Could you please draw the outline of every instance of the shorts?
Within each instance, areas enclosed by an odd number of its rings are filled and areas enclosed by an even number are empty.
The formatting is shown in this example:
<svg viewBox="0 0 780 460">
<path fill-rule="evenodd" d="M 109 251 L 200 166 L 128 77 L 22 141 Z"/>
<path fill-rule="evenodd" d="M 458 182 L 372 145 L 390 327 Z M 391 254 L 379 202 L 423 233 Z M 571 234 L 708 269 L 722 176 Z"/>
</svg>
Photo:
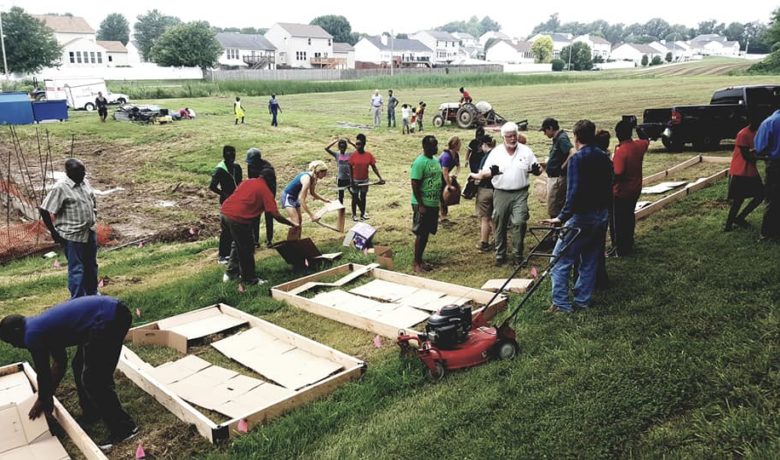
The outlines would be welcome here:
<svg viewBox="0 0 780 460">
<path fill-rule="evenodd" d="M 419 214 L 419 205 L 412 204 L 413 214 L 413 222 L 412 231 L 415 235 L 420 236 L 431 234 L 436 234 L 438 229 L 438 208 L 425 206 L 426 210 L 425 214 Z"/>
<path fill-rule="evenodd" d="M 283 193 L 280 201 L 282 208 L 300 208 L 301 206 L 300 201 L 297 199 L 298 198 L 286 193 Z"/>
<path fill-rule="evenodd" d="M 494 190 L 493 188 L 479 187 L 476 197 L 476 208 L 478 217 L 483 218 L 492 218 L 493 208 L 493 200 Z"/>
<path fill-rule="evenodd" d="M 761 176 L 732 176 L 729 178 L 728 199 L 764 198 L 764 186 L 760 177 Z"/>
<path fill-rule="evenodd" d="M 352 181 L 352 186 L 348 188 L 349 192 L 353 195 L 359 194 L 358 193 L 362 190 L 360 189 L 365 189 L 367 190 L 369 182 L 369 181 L 370 180 L 367 179 L 363 180 L 356 180 Z"/>
</svg>

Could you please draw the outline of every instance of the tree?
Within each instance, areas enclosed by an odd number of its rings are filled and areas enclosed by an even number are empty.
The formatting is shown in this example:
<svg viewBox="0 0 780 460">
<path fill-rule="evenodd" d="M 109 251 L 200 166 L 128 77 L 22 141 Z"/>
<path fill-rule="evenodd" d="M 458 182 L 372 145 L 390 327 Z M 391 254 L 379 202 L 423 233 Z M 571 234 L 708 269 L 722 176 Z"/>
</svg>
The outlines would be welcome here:
<svg viewBox="0 0 780 460">
<path fill-rule="evenodd" d="M 481 20 L 476 16 L 472 16 L 468 21 L 454 21 L 438 27 L 435 29 L 448 32 L 460 32 L 467 33 L 477 38 L 489 31 L 500 31 L 500 24 L 488 16 L 483 17 Z"/>
<path fill-rule="evenodd" d="M 353 45 L 357 42 L 351 42 L 352 38 L 352 29 L 350 24 L 346 17 L 339 15 L 327 15 L 314 18 L 310 23 L 312 25 L 317 25 L 321 27 L 333 36 L 333 42 L 345 42 Z"/>
<path fill-rule="evenodd" d="M 647 55 L 643 55 L 641 60 L 641 64 L 644 68 L 645 67 L 648 65 L 649 60 Z"/>
<path fill-rule="evenodd" d="M 657 55 L 653 57 L 651 62 L 650 63 L 651 66 L 654 66 L 662 64 L 663 62 L 662 58 L 659 56 Z"/>
<path fill-rule="evenodd" d="M 709 20 L 703 21 L 698 23 L 697 35 L 710 34 L 715 33 L 715 29 L 717 22 L 716 20 Z"/>
<path fill-rule="evenodd" d="M 5 42 L 5 54 L 9 73 L 34 73 L 46 67 L 51 67 L 57 65 L 61 56 L 61 49 L 58 44 L 51 29 L 45 26 L 44 22 L 34 18 L 19 7 L 13 7 L 7 12 L 3 12 L 0 18 L 2 22 Z"/>
<path fill-rule="evenodd" d="M 154 61 L 162 66 L 197 66 L 204 70 L 214 66 L 223 50 L 216 38 L 208 23 L 203 20 L 171 26 L 156 42 L 151 51 Z"/>
<path fill-rule="evenodd" d="M 531 47 L 531 51 L 534 57 L 536 63 L 545 63 L 550 62 L 553 55 L 554 47 L 552 39 L 548 36 L 542 36 L 533 42 Z"/>
<path fill-rule="evenodd" d="M 539 24 L 532 29 L 532 35 L 543 32 L 557 32 L 561 25 L 559 18 L 559 13 L 555 13 L 551 14 L 547 21 Z"/>
<path fill-rule="evenodd" d="M 551 62 L 552 71 L 554 71 L 558 72 L 563 70 L 565 66 L 565 62 L 563 60 L 555 58 Z"/>
<path fill-rule="evenodd" d="M 565 47 L 561 50 L 560 57 L 564 62 L 571 62 L 570 70 L 590 70 L 593 66 L 591 49 L 586 43 L 580 42 L 575 42 L 571 45 Z M 571 52 L 571 58 L 569 55 Z"/>
<path fill-rule="evenodd" d="M 122 14 L 116 13 L 110 13 L 101 23 L 97 35 L 98 40 L 115 41 L 119 41 L 126 46 L 129 41 L 129 24 L 126 18 Z"/>
<path fill-rule="evenodd" d="M 673 58 L 673 53 L 668 51 L 665 57 L 665 61 L 668 63 L 672 62 Z"/>
<path fill-rule="evenodd" d="M 671 27 L 668 22 L 660 18 L 653 18 L 646 23 L 644 27 L 644 34 L 648 36 L 653 37 L 653 40 L 657 40 L 661 39 L 669 33 Z"/>
<path fill-rule="evenodd" d="M 155 9 L 143 15 L 137 15 L 137 21 L 134 25 L 134 36 L 139 52 L 145 61 L 152 61 L 152 49 L 156 42 L 164 33 L 168 28 L 181 23 L 180 19 L 176 17 L 166 16 Z"/>
</svg>

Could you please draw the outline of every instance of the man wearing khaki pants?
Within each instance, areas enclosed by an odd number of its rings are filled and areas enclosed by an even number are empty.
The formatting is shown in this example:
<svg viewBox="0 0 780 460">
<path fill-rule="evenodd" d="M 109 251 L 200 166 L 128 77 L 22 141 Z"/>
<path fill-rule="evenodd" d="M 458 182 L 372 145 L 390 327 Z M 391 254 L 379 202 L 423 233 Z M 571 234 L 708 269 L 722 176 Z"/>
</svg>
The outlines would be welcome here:
<svg viewBox="0 0 780 460">
<path fill-rule="evenodd" d="M 566 185 L 566 165 L 568 157 L 573 154 L 575 150 L 566 132 L 560 129 L 558 121 L 553 118 L 545 118 L 540 129 L 547 137 L 553 140 L 548 159 L 545 168 L 546 173 L 548 177 L 547 184 L 547 206 L 548 214 L 551 218 L 557 217 L 562 209 L 565 202 L 567 188 Z"/>
</svg>

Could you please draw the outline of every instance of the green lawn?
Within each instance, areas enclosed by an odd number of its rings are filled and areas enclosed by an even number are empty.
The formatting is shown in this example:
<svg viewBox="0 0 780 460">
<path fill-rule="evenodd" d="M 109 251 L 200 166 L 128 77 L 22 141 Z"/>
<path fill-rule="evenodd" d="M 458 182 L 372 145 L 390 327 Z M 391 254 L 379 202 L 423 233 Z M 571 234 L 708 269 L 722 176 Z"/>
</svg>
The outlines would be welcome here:
<svg viewBox="0 0 780 460">
<path fill-rule="evenodd" d="M 394 458 L 422 454 L 433 458 L 646 457 L 774 457 L 780 448 L 780 318 L 778 314 L 780 245 L 757 242 L 762 207 L 749 218 L 754 230 L 721 232 L 728 206 L 724 180 L 638 223 L 638 253 L 631 258 L 608 259 L 611 288 L 597 294 L 594 309 L 568 317 L 550 317 L 542 312 L 549 304 L 549 281 L 516 319 L 521 353 L 514 361 L 492 363 L 450 375 L 436 385 L 423 380 L 420 363 L 401 361 L 391 341 L 376 350 L 371 343 L 373 335 L 320 318 L 271 299 L 267 288 L 252 288 L 240 294 L 234 284 L 221 284 L 214 237 L 194 243 L 130 247 L 100 255 L 100 271 L 112 280 L 103 290 L 143 311 L 139 324 L 218 302 L 226 303 L 366 360 L 370 367 L 364 377 L 227 445 L 211 446 L 124 377 L 117 380 L 120 396 L 141 426 L 145 452 L 159 458 L 209 457 L 214 458 Z M 200 115 L 196 120 L 161 126 L 98 122 L 95 113 L 75 113 L 67 123 L 40 126 L 50 131 L 57 159 L 65 157 L 75 134 L 75 155 L 104 180 L 128 183 L 134 194 L 151 194 L 160 199 L 180 199 L 171 186 L 204 187 L 225 143 L 234 144 L 240 152 L 257 145 L 276 167 L 281 187 L 311 160 L 326 157 L 323 147 L 336 136 L 353 136 L 362 130 L 339 127 L 338 123 L 369 124 L 368 91 L 288 95 L 283 98 L 279 129 L 271 129 L 264 96 L 243 97 L 248 125 L 233 126 L 231 96 L 153 101 L 173 109 L 189 105 Z M 567 130 L 582 117 L 610 130 L 623 114 L 641 115 L 644 108 L 708 101 L 713 90 L 729 85 L 766 82 L 768 77 L 655 77 L 468 87 L 475 100 L 488 100 L 505 118 L 530 121 L 529 144 L 540 159 L 545 156 L 550 142 L 536 130 L 544 117 L 555 116 Z M 388 185 L 372 188 L 368 196 L 372 224 L 378 227 L 377 242 L 395 247 L 397 271 L 411 272 L 411 249 L 408 166 L 420 150 L 420 134 L 405 136 L 384 128 L 364 130 Z M 486 279 L 508 275 L 508 268 L 494 269 L 491 255 L 476 252 L 478 229 L 470 201 L 450 209 L 452 224 L 433 237 L 427 255 L 436 267 L 429 277 L 479 288 Z M 67 297 L 65 270 L 53 268 L 51 260 L 28 257 L 0 268 L 0 312 L 33 314 Z M 427 124 L 439 103 L 458 100 L 457 83 L 397 91 L 400 102 L 428 102 Z M 258 271 L 274 285 L 296 277 L 275 253 L 258 251 Z M 698 153 L 666 154 L 657 141 L 645 159 L 645 174 L 662 170 Z M 324 251 L 339 250 L 340 236 L 309 224 L 303 230 Z M 199 224 L 199 213 L 184 208 L 164 217 L 183 225 Z M 0 365 L 29 358 L 28 354 L 0 344 Z M 454 134 L 468 141 L 472 133 L 451 127 L 427 130 L 443 141 Z M 67 406 L 79 414 L 70 376 L 60 391 Z M 531 196 L 532 220 L 544 218 L 543 205 Z M 19 133 L 27 144 L 34 142 L 35 127 L 20 127 Z M 112 457 L 128 458 L 136 447 L 123 445 Z M 344 261 L 368 262 L 363 254 L 347 251 Z M 206 198 L 204 206 L 217 212 L 216 199 Z M 106 433 L 99 426 L 89 433 L 99 440 Z M 731 155 L 726 144 L 716 155 Z"/>
</svg>

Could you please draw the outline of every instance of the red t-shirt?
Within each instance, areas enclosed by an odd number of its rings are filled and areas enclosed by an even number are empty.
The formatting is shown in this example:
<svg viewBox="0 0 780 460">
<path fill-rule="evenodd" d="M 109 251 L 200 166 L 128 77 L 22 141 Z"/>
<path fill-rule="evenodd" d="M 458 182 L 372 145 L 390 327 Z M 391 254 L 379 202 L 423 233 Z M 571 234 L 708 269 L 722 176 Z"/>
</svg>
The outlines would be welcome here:
<svg viewBox="0 0 780 460">
<path fill-rule="evenodd" d="M 642 185 L 642 164 L 644 155 L 649 146 L 649 140 L 638 139 L 625 141 L 620 143 L 615 150 L 613 158 L 613 166 L 615 176 L 622 176 L 613 185 L 613 195 L 617 198 L 630 198 L 640 196 Z"/>
<path fill-rule="evenodd" d="M 221 214 L 230 219 L 239 223 L 248 224 L 255 218 L 264 212 L 270 212 L 274 213 L 278 212 L 277 205 L 274 196 L 263 178 L 256 178 L 246 180 L 240 183 L 238 187 L 225 201 L 221 207 Z"/>
<path fill-rule="evenodd" d="M 729 170 L 729 176 L 744 176 L 753 177 L 759 174 L 755 163 L 750 163 L 745 160 L 741 152 L 740 146 L 743 146 L 751 150 L 754 149 L 754 140 L 756 132 L 750 130 L 749 127 L 745 127 L 736 135 L 735 146 Z"/>
<path fill-rule="evenodd" d="M 370 152 L 366 151 L 362 154 L 356 151 L 349 157 L 349 164 L 352 168 L 352 179 L 357 181 L 368 180 L 369 176 L 368 177 L 369 166 L 377 164 L 373 156 Z"/>
</svg>

